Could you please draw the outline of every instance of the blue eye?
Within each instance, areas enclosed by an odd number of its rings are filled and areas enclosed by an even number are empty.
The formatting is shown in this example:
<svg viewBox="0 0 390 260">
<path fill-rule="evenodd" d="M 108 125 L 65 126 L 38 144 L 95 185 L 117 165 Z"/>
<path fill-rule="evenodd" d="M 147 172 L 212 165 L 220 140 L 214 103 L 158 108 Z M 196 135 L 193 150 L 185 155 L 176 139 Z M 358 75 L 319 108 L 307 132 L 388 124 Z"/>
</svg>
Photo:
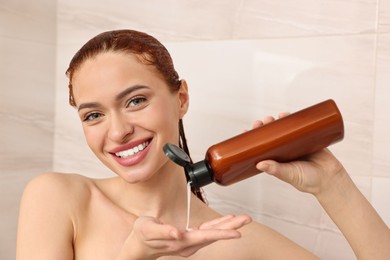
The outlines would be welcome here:
<svg viewBox="0 0 390 260">
<path fill-rule="evenodd" d="M 102 115 L 101 113 L 93 112 L 94 113 L 90 113 L 85 116 L 84 121 L 93 121 L 98 119 L 103 116 Z"/>
<path fill-rule="evenodd" d="M 134 107 L 136 107 L 142 105 L 146 100 L 146 98 L 145 97 L 137 96 L 132 98 L 128 101 L 127 106 Z"/>
</svg>

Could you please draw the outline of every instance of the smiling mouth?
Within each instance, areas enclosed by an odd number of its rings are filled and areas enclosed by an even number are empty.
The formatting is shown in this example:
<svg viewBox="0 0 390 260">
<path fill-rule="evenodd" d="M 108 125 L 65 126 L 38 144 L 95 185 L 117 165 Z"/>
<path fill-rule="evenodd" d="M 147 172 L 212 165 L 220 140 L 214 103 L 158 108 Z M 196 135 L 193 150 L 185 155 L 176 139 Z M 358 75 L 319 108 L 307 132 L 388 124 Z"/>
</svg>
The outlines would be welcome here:
<svg viewBox="0 0 390 260">
<path fill-rule="evenodd" d="M 144 143 L 139 144 L 136 146 L 127 150 L 122 151 L 115 153 L 116 156 L 120 158 L 127 158 L 137 154 L 142 151 L 149 145 L 149 141 L 145 141 Z"/>
</svg>

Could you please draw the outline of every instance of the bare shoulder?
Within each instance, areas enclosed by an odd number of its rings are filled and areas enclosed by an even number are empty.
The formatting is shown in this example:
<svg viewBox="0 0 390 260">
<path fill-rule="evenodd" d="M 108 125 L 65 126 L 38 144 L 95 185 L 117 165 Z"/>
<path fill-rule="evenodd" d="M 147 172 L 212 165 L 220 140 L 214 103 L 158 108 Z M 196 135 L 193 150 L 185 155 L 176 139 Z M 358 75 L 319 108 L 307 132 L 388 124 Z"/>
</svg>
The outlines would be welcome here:
<svg viewBox="0 0 390 260">
<path fill-rule="evenodd" d="M 259 259 L 257 260 L 266 259 L 278 259 L 301 260 L 318 260 L 319 258 L 307 250 L 270 228 L 262 224 L 255 222 L 251 222 L 251 223 L 239 229 L 241 236 L 239 239 L 235 239 L 220 241 L 209 246 L 209 250 L 200 250 L 198 253 L 200 259 Z"/>
<path fill-rule="evenodd" d="M 62 186 L 71 186 L 72 184 L 81 183 L 85 183 L 92 182 L 93 180 L 84 176 L 78 174 L 70 173 L 48 172 L 40 174 L 39 175 L 31 179 L 27 186 L 27 187 L 32 186 L 44 186 L 48 184 L 53 185 L 51 184 Z"/>
<path fill-rule="evenodd" d="M 271 259 L 288 259 L 292 260 L 296 259 L 303 260 L 318 260 L 319 258 L 307 250 L 281 234 L 269 227 L 253 220 L 250 224 L 246 225 L 239 229 L 241 236 L 239 239 L 224 240 L 210 245 L 206 249 L 198 251 L 198 257 L 201 259 Z M 222 215 L 208 207 L 203 205 L 201 213 L 202 217 L 198 216 L 200 218 L 200 222 L 216 218 Z"/>
<path fill-rule="evenodd" d="M 23 193 L 22 202 L 23 204 L 23 200 L 35 200 L 40 199 L 45 201 L 44 205 L 49 205 L 52 203 L 57 203 L 61 202 L 62 207 L 78 202 L 78 203 L 82 202 L 84 198 L 88 197 L 90 189 L 93 185 L 93 180 L 77 174 L 71 174 L 50 172 L 41 174 L 33 178 L 27 185 Z"/>
<path fill-rule="evenodd" d="M 251 248 L 250 253 L 250 257 L 254 257 L 256 259 L 305 259 L 310 260 L 319 258 L 307 250 L 281 234 L 274 230 L 260 223 L 253 221 L 253 222 L 245 226 L 240 230 L 242 234 L 241 243 L 245 244 Z"/>
<path fill-rule="evenodd" d="M 46 172 L 48 173 L 43 173 L 37 176 L 30 180 L 26 187 L 26 190 L 38 190 L 55 189 L 55 190 L 63 188 L 76 188 L 81 186 L 79 185 L 85 185 L 93 182 L 93 180 L 81 175 L 77 174 L 64 173 L 52 172 Z"/>
<path fill-rule="evenodd" d="M 77 220 L 77 213 L 88 200 L 89 192 L 93 182 L 87 178 L 73 174 L 49 173 L 44 173 L 32 179 L 26 186 L 20 203 L 19 216 L 17 246 L 17 259 L 73 259 L 73 242 L 76 236 L 75 223 Z"/>
<path fill-rule="evenodd" d="M 73 221 L 76 214 L 88 201 L 90 196 L 91 190 L 94 185 L 93 180 L 77 174 L 71 174 L 50 172 L 38 175 L 29 181 L 24 190 L 20 204 L 20 219 L 28 218 L 29 220 L 34 218 L 38 219 L 50 218 L 50 214 L 55 214 L 57 218 L 62 219 L 63 223 Z M 51 225 L 54 221 L 50 221 Z"/>
</svg>

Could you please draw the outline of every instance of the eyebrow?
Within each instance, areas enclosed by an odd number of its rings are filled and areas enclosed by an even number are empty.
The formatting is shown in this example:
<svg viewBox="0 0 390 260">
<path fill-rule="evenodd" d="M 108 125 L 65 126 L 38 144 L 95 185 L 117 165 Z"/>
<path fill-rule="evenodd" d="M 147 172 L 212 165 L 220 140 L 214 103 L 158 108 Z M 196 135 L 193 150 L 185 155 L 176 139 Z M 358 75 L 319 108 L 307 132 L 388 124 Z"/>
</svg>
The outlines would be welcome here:
<svg viewBox="0 0 390 260">
<path fill-rule="evenodd" d="M 119 101 L 129 94 L 139 89 L 148 88 L 147 86 L 143 85 L 138 85 L 139 84 L 129 87 L 118 94 L 116 95 L 115 100 L 115 101 Z M 101 106 L 100 103 L 96 102 L 89 102 L 87 103 L 83 103 L 78 107 L 78 111 L 88 108 L 95 108 Z"/>
<path fill-rule="evenodd" d="M 116 95 L 115 100 L 118 101 L 119 101 L 129 94 L 139 89 L 148 88 L 148 87 L 144 85 L 140 85 L 138 84 L 133 86 L 132 86 L 128 88 Z"/>
</svg>

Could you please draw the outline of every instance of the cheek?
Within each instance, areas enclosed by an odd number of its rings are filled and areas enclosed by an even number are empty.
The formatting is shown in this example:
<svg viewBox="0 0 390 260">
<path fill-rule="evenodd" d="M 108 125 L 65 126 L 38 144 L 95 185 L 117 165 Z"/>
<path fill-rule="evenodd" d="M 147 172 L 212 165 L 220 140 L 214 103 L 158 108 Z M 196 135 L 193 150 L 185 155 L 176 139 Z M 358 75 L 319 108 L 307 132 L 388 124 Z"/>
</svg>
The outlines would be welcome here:
<svg viewBox="0 0 390 260">
<path fill-rule="evenodd" d="M 177 109 L 173 106 L 167 106 L 163 104 L 160 104 L 162 105 L 156 107 L 155 112 L 153 115 L 154 120 L 158 126 L 164 129 L 169 128 L 177 128 L 180 117 L 178 109 Z"/>
<path fill-rule="evenodd" d="M 167 106 L 165 102 L 160 104 L 155 104 L 152 109 L 147 112 L 142 118 L 143 123 L 139 124 L 150 130 L 154 132 L 159 134 L 162 139 L 163 140 L 172 142 L 178 140 L 178 134 L 179 136 L 178 130 L 179 114 L 177 110 L 172 106 Z"/>
<path fill-rule="evenodd" d="M 91 150 L 95 153 L 95 152 L 101 145 L 102 137 L 101 139 L 101 134 L 98 128 L 99 127 L 83 127 L 83 128 L 85 139 L 87 143 Z"/>
</svg>

